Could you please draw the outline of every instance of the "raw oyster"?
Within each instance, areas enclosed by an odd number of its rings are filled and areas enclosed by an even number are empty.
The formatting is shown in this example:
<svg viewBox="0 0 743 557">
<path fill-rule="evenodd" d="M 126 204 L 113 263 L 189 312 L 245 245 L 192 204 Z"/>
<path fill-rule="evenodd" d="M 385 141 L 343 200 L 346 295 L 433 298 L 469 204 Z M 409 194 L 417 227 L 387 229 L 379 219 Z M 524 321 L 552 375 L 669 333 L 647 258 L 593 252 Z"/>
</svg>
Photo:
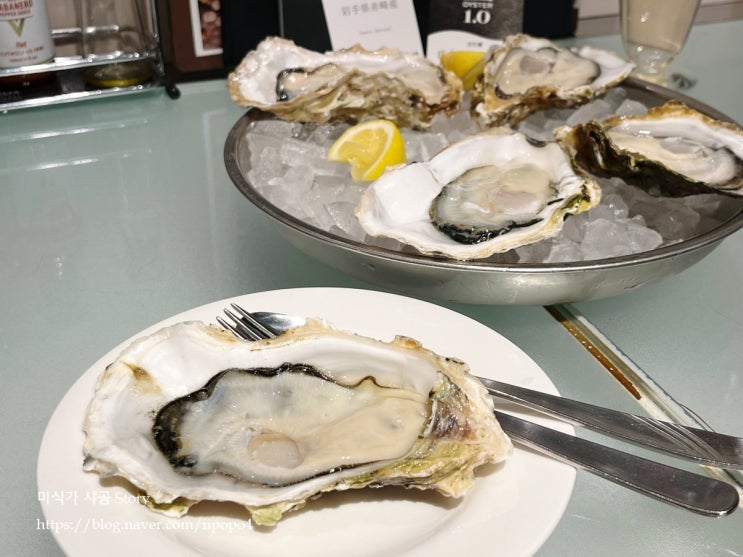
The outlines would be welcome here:
<svg viewBox="0 0 743 557">
<path fill-rule="evenodd" d="M 649 109 L 646 115 L 628 116 L 613 116 L 601 122 L 592 121 L 572 127 L 563 126 L 555 130 L 556 139 L 572 152 L 577 162 L 598 176 L 618 176 L 654 195 L 678 197 L 702 193 L 721 193 L 733 196 L 743 196 L 743 129 L 734 124 L 718 121 L 690 108 L 678 101 L 672 100 L 661 106 Z"/>
<path fill-rule="evenodd" d="M 537 110 L 551 107 L 560 108 L 575 106 L 586 103 L 626 78 L 634 67 L 614 53 L 586 45 L 572 49 L 562 49 L 545 39 L 520 34 L 507 37 L 503 45 L 490 47 L 482 74 L 475 82 L 472 95 L 472 114 L 485 126 L 515 124 Z"/>
<path fill-rule="evenodd" d="M 388 484 L 436 490 L 459 498 L 473 484 L 473 470 L 482 463 L 502 461 L 511 452 L 511 443 L 494 418 L 492 400 L 463 362 L 435 355 L 410 338 L 398 337 L 388 343 L 344 332 L 316 319 L 267 341 L 248 342 L 235 339 L 229 332 L 196 322 L 180 323 L 133 342 L 101 375 L 85 418 L 84 469 L 105 476 L 121 476 L 151 497 L 154 509 L 179 517 L 200 500 L 230 501 L 246 506 L 256 524 L 273 525 L 288 510 L 299 508 L 322 492 Z"/>
<path fill-rule="evenodd" d="M 482 258 L 557 235 L 567 214 L 582 212 L 600 201 L 600 187 L 580 170 L 574 169 L 571 159 L 555 142 L 537 142 L 520 133 L 504 127 L 496 127 L 465 138 L 448 146 L 427 162 L 420 162 L 390 169 L 368 187 L 355 211 L 361 226 L 369 235 L 389 237 L 414 247 L 424 254 L 442 255 L 461 260 Z"/>
<path fill-rule="evenodd" d="M 367 117 L 385 118 L 395 122 L 398 126 L 424 129 L 430 126 L 431 119 L 438 113 L 452 114 L 459 109 L 463 93 L 461 80 L 454 74 L 420 56 L 385 48 L 374 51 L 365 50 L 359 45 L 334 52 L 320 53 L 305 49 L 286 39 L 271 37 L 261 42 L 256 49 L 248 53 L 228 79 L 231 97 L 238 104 L 270 112 L 284 120 L 315 123 L 338 122 L 356 123 Z"/>
</svg>

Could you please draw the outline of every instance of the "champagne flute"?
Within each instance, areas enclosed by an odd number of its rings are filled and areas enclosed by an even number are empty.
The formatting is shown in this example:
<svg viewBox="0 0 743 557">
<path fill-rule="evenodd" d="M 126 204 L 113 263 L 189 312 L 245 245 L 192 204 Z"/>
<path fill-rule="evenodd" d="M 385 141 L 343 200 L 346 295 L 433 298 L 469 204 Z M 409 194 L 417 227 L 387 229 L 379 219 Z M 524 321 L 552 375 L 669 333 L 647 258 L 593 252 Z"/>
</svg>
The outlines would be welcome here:
<svg viewBox="0 0 743 557">
<path fill-rule="evenodd" d="M 636 65 L 635 74 L 640 78 L 666 86 L 682 89 L 690 87 L 695 83 L 694 79 L 681 73 L 670 71 L 668 67 L 684 46 L 700 4 L 700 0 L 620 0 L 621 35 L 624 49 L 629 59 Z"/>
</svg>

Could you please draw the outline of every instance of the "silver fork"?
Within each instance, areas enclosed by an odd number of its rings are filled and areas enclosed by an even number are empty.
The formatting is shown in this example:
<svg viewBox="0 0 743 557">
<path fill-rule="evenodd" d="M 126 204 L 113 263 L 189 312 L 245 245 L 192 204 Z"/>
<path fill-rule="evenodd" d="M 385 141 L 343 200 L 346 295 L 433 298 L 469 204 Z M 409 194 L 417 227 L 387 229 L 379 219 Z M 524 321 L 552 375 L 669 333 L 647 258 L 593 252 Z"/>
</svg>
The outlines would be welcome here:
<svg viewBox="0 0 743 557">
<path fill-rule="evenodd" d="M 527 446 L 649 496 L 705 516 L 724 516 L 737 508 L 740 499 L 737 490 L 726 482 L 672 467 L 548 428 L 496 410 L 495 414 L 502 428 L 513 438 Z M 699 462 L 743 469 L 743 439 L 635 416 L 478 377 L 492 395 L 638 443 L 650 448 Z M 233 310 L 224 309 L 228 321 L 217 315 L 217 322 L 240 338 L 251 341 L 275 337 L 305 321 L 303 317 L 267 312 L 251 313 L 232 303 Z M 733 460 L 723 458 L 720 450 L 733 455 Z"/>
<path fill-rule="evenodd" d="M 485 378 L 478 377 L 491 395 L 557 417 L 575 424 L 581 424 L 594 430 L 662 452 L 698 463 L 722 468 L 743 469 L 743 439 L 733 436 L 626 413 Z M 226 309 L 225 313 L 233 323 L 226 322 L 220 317 L 216 318 L 221 325 L 241 337 L 253 340 L 275 336 L 290 328 L 301 325 L 305 321 L 303 317 L 264 312 L 250 313 L 236 304 L 231 304 L 236 313 Z"/>
</svg>

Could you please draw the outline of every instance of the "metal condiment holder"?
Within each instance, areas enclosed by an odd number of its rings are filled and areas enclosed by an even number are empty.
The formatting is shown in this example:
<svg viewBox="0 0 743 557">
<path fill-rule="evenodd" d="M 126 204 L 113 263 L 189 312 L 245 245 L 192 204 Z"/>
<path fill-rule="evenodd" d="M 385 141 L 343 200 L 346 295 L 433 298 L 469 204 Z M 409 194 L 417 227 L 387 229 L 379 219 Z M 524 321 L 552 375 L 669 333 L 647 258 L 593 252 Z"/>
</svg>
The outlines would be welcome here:
<svg viewBox="0 0 743 557">
<path fill-rule="evenodd" d="M 86 99 L 141 93 L 164 87 L 171 98 L 178 98 L 178 90 L 166 81 L 154 0 L 147 3 L 147 28 L 139 30 L 117 26 L 105 29 L 78 26 L 52 29 L 56 54 L 54 59 L 46 63 L 0 70 L 0 85 L 4 78 L 11 78 L 13 84 L 0 86 L 0 113 L 6 113 L 11 110 L 71 102 Z M 141 33 L 148 36 L 142 38 L 141 44 L 146 45 L 141 51 L 100 55 L 83 55 L 83 33 L 99 33 L 114 35 L 118 33 Z M 112 78 L 102 74 L 102 70 L 114 70 Z"/>
</svg>

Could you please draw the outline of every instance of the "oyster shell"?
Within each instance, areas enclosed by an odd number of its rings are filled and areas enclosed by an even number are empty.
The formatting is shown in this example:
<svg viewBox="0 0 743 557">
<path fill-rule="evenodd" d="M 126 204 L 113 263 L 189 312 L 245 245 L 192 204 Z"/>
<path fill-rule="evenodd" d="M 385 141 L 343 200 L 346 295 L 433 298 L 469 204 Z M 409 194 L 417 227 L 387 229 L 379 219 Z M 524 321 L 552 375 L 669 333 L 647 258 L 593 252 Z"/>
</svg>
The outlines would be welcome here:
<svg viewBox="0 0 743 557">
<path fill-rule="evenodd" d="M 452 114 L 459 109 L 463 93 L 461 80 L 454 74 L 420 56 L 385 48 L 369 52 L 359 45 L 332 52 L 320 53 L 305 49 L 286 39 L 271 37 L 264 40 L 252 51 L 248 53 L 227 79 L 232 100 L 241 105 L 267 111 L 284 120 L 315 123 L 338 122 L 356 123 L 367 117 L 385 118 L 395 122 L 398 126 L 424 129 L 430 126 L 431 119 L 438 113 Z"/>
<path fill-rule="evenodd" d="M 581 171 L 574 169 L 571 159 L 555 142 L 538 142 L 508 128 L 496 127 L 470 136 L 448 146 L 427 162 L 420 162 L 390 169 L 368 187 L 355 211 L 361 226 L 369 235 L 389 237 L 414 247 L 425 254 L 442 255 L 461 260 L 482 258 L 557 235 L 566 215 L 585 211 L 600 202 L 599 186 Z"/>
<path fill-rule="evenodd" d="M 494 419 L 492 401 L 464 363 L 432 353 L 410 338 L 398 337 L 388 343 L 344 332 L 315 319 L 267 341 L 248 342 L 235 339 L 230 333 L 195 322 L 180 323 L 133 342 L 101 375 L 85 418 L 84 469 L 104 476 L 121 476 L 152 497 L 153 508 L 177 517 L 187 512 L 189 507 L 200 500 L 230 501 L 246 506 L 256 524 L 269 525 L 323 492 L 389 484 L 436 490 L 450 496 L 460 497 L 473 483 L 473 470 L 481 464 L 503 460 L 511 451 L 511 444 Z"/>
<path fill-rule="evenodd" d="M 484 126 L 515 124 L 537 110 L 551 107 L 564 108 L 586 103 L 622 81 L 628 76 L 634 66 L 614 53 L 586 45 L 572 49 L 564 49 L 545 39 L 520 34 L 507 37 L 502 45 L 493 46 L 489 51 L 482 75 L 475 82 L 472 94 L 472 113 Z"/>
<path fill-rule="evenodd" d="M 733 196 L 743 196 L 743 129 L 736 125 L 713 119 L 673 99 L 660 106 L 649 109 L 646 115 L 611 117 L 601 122 L 592 121 L 572 127 L 563 126 L 555 130 L 555 136 L 582 166 L 598 176 L 618 176 L 654 195 L 678 197 L 702 193 L 720 193 Z"/>
</svg>

